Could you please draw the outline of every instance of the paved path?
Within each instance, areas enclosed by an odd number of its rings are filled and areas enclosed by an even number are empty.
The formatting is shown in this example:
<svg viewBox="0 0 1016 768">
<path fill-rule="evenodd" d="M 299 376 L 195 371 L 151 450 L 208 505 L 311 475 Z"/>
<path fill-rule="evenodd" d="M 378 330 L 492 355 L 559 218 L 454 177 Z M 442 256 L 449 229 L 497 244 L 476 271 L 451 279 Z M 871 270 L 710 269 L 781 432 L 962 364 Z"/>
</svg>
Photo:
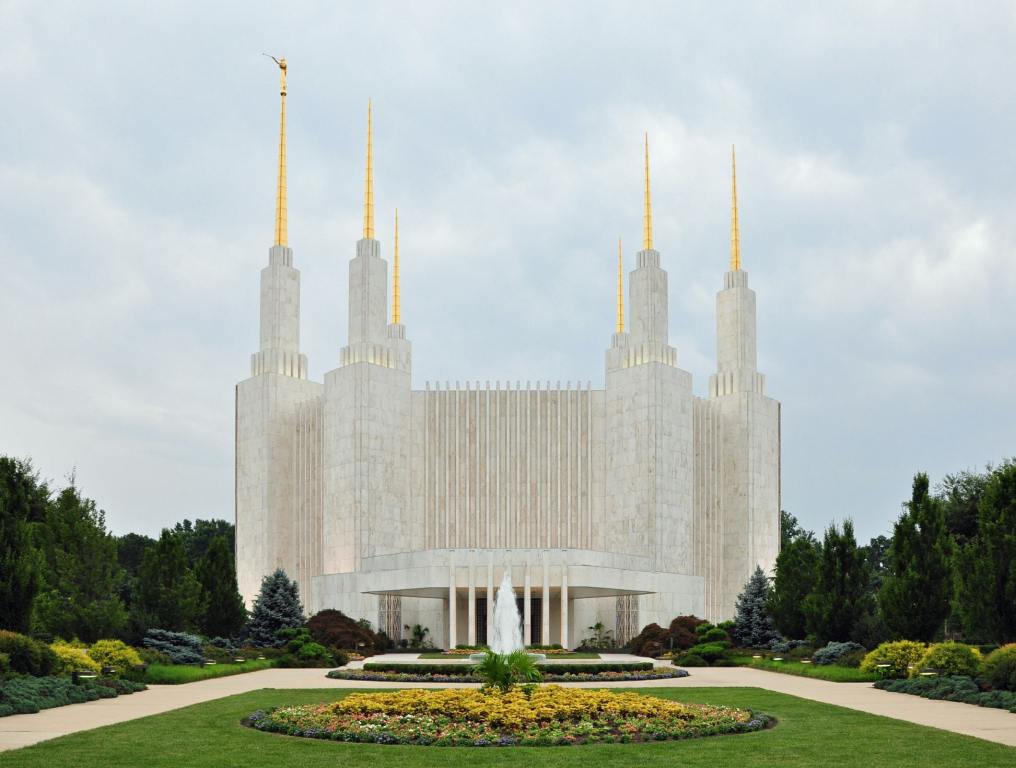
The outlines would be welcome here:
<svg viewBox="0 0 1016 768">
<path fill-rule="evenodd" d="M 568 686 L 593 688 L 612 687 L 756 687 L 950 731 L 1016 747 L 1016 713 L 881 691 L 866 683 L 836 683 L 745 668 L 696 668 L 688 678 L 606 684 L 600 683 L 575 683 Z M 150 686 L 149 690 L 131 695 L 45 710 L 39 713 L 0 718 L 0 750 L 13 749 L 68 734 L 143 717 L 227 696 L 264 688 L 342 688 L 469 687 L 474 684 L 432 684 L 376 683 L 327 679 L 321 669 L 273 669 L 175 686 Z"/>
</svg>

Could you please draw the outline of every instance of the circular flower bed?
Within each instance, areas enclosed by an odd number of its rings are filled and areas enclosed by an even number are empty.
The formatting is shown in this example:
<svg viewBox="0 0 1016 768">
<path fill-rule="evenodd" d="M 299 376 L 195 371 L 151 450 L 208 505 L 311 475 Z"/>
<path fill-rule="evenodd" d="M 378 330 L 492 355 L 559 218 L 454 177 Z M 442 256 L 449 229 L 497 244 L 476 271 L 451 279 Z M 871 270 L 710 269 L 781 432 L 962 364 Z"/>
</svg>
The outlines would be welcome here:
<svg viewBox="0 0 1016 768">
<path fill-rule="evenodd" d="M 771 722 L 767 717 L 747 710 L 676 702 L 630 692 L 619 693 L 603 690 L 567 689 L 556 686 L 527 686 L 500 693 L 497 689 L 419 690 L 352 694 L 334 703 L 285 707 L 253 713 L 245 722 L 255 729 L 291 735 L 348 742 L 448 746 L 529 746 L 658 741 L 761 730 Z"/>
<path fill-rule="evenodd" d="M 381 682 L 433 682 L 437 683 L 460 682 L 482 682 L 479 678 L 467 669 L 457 675 L 444 672 L 431 673 L 422 671 L 402 672 L 386 670 L 338 669 L 327 672 L 327 677 L 334 679 Z M 640 681 L 686 677 L 690 674 L 685 669 L 671 668 L 657 668 L 649 670 L 584 672 L 542 672 L 542 682 L 597 682 Z"/>
</svg>

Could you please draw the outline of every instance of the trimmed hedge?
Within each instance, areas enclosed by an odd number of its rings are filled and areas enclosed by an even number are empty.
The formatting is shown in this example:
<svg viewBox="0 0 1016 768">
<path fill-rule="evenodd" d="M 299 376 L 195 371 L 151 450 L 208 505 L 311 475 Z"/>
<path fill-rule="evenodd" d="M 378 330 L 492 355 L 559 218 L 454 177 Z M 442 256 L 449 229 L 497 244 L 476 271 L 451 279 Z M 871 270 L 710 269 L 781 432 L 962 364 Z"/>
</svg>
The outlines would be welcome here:
<svg viewBox="0 0 1016 768">
<path fill-rule="evenodd" d="M 893 692 L 915 695 L 930 699 L 958 702 L 993 708 L 1006 709 L 1016 714 L 1016 692 L 1000 690 L 985 692 L 981 691 L 979 687 L 969 676 L 948 676 L 946 677 L 925 677 L 897 680 L 881 680 L 873 684 L 876 688 Z"/>
<path fill-rule="evenodd" d="M 536 666 L 542 674 L 594 674 L 604 672 L 636 672 L 652 670 L 654 665 L 650 662 L 635 662 L 631 663 L 541 663 Z M 476 667 L 468 664 L 412 664 L 389 662 L 364 663 L 363 670 L 367 672 L 391 672 L 413 674 L 426 674 L 472 676 Z"/>
<path fill-rule="evenodd" d="M 0 717 L 18 714 L 30 714 L 46 709 L 105 698 L 112 698 L 121 693 L 132 693 L 139 690 L 144 690 L 145 686 L 122 680 L 106 680 L 87 682 L 75 685 L 69 677 L 44 676 L 46 677 L 18 677 L 9 679 L 0 683 Z"/>
</svg>

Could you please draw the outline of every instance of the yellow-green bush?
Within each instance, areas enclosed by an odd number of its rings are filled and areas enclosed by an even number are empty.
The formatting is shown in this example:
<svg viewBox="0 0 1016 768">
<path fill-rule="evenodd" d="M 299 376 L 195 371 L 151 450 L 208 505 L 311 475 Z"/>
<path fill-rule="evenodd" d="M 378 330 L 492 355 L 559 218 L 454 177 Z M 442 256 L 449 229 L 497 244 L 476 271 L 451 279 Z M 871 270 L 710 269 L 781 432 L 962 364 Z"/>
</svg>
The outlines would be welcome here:
<svg viewBox="0 0 1016 768">
<path fill-rule="evenodd" d="M 984 668 L 985 674 L 995 689 L 1003 689 L 1016 692 L 1016 643 L 1011 643 L 1003 646 L 991 652 L 984 660 Z"/>
<path fill-rule="evenodd" d="M 944 675 L 959 675 L 971 677 L 977 676 L 981 667 L 981 655 L 978 649 L 961 643 L 953 642 L 944 642 L 930 646 L 911 672 L 911 676 L 916 676 L 923 670 L 934 670 Z"/>
<path fill-rule="evenodd" d="M 120 674 L 124 674 L 133 667 L 141 665 L 143 662 L 136 650 L 119 640 L 104 639 L 98 641 L 91 646 L 88 651 L 89 656 L 101 667 L 107 666 L 114 667 Z"/>
<path fill-rule="evenodd" d="M 916 667 L 926 652 L 926 644 L 915 641 L 902 640 L 883 643 L 865 656 L 860 665 L 862 671 L 882 674 L 886 677 L 903 678 L 908 676 L 912 667 Z M 878 668 L 882 664 L 889 664 L 889 668 Z"/>
<path fill-rule="evenodd" d="M 100 671 L 100 664 L 90 657 L 86 648 L 61 641 L 56 641 L 49 646 L 57 656 L 58 662 L 54 670 L 54 674 L 70 674 L 75 671 L 91 670 L 96 672 Z"/>
</svg>

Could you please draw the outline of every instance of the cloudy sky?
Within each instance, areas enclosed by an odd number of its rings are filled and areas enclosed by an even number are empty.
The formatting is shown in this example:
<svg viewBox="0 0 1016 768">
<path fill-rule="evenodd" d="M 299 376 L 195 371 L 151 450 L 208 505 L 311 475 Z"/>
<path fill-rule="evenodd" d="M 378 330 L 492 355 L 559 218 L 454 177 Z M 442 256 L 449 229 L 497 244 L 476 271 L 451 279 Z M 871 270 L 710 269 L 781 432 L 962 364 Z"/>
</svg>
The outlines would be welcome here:
<svg viewBox="0 0 1016 768">
<path fill-rule="evenodd" d="M 783 408 L 783 505 L 812 529 L 852 516 L 863 539 L 889 530 L 916 470 L 941 475 L 1016 454 L 1016 82 L 1012 74 L 1016 5 L 1009 3 L 826 3 L 361 3 L 45 3 L 0 1 L 0 452 L 29 458 L 58 485 L 74 470 L 80 487 L 105 509 L 113 531 L 154 533 L 184 517 L 233 517 L 233 386 L 246 375 L 258 338 L 258 280 L 271 244 L 278 99 L 276 70 L 263 50 L 289 59 L 289 232 L 303 280 L 302 343 L 316 380 L 335 366 L 346 334 L 346 263 L 360 234 L 366 100 L 374 98 L 378 233 L 387 250 L 393 208 L 400 210 L 404 321 L 414 346 L 414 387 L 430 380 L 604 381 L 603 357 L 612 329 L 616 238 L 622 236 L 630 269 L 640 234 L 641 133 L 651 134 L 656 243 L 670 277 L 671 340 L 702 395 L 714 365 L 714 300 L 729 254 L 729 150 L 737 143 L 744 263 L 758 296 L 760 365 Z"/>
</svg>

